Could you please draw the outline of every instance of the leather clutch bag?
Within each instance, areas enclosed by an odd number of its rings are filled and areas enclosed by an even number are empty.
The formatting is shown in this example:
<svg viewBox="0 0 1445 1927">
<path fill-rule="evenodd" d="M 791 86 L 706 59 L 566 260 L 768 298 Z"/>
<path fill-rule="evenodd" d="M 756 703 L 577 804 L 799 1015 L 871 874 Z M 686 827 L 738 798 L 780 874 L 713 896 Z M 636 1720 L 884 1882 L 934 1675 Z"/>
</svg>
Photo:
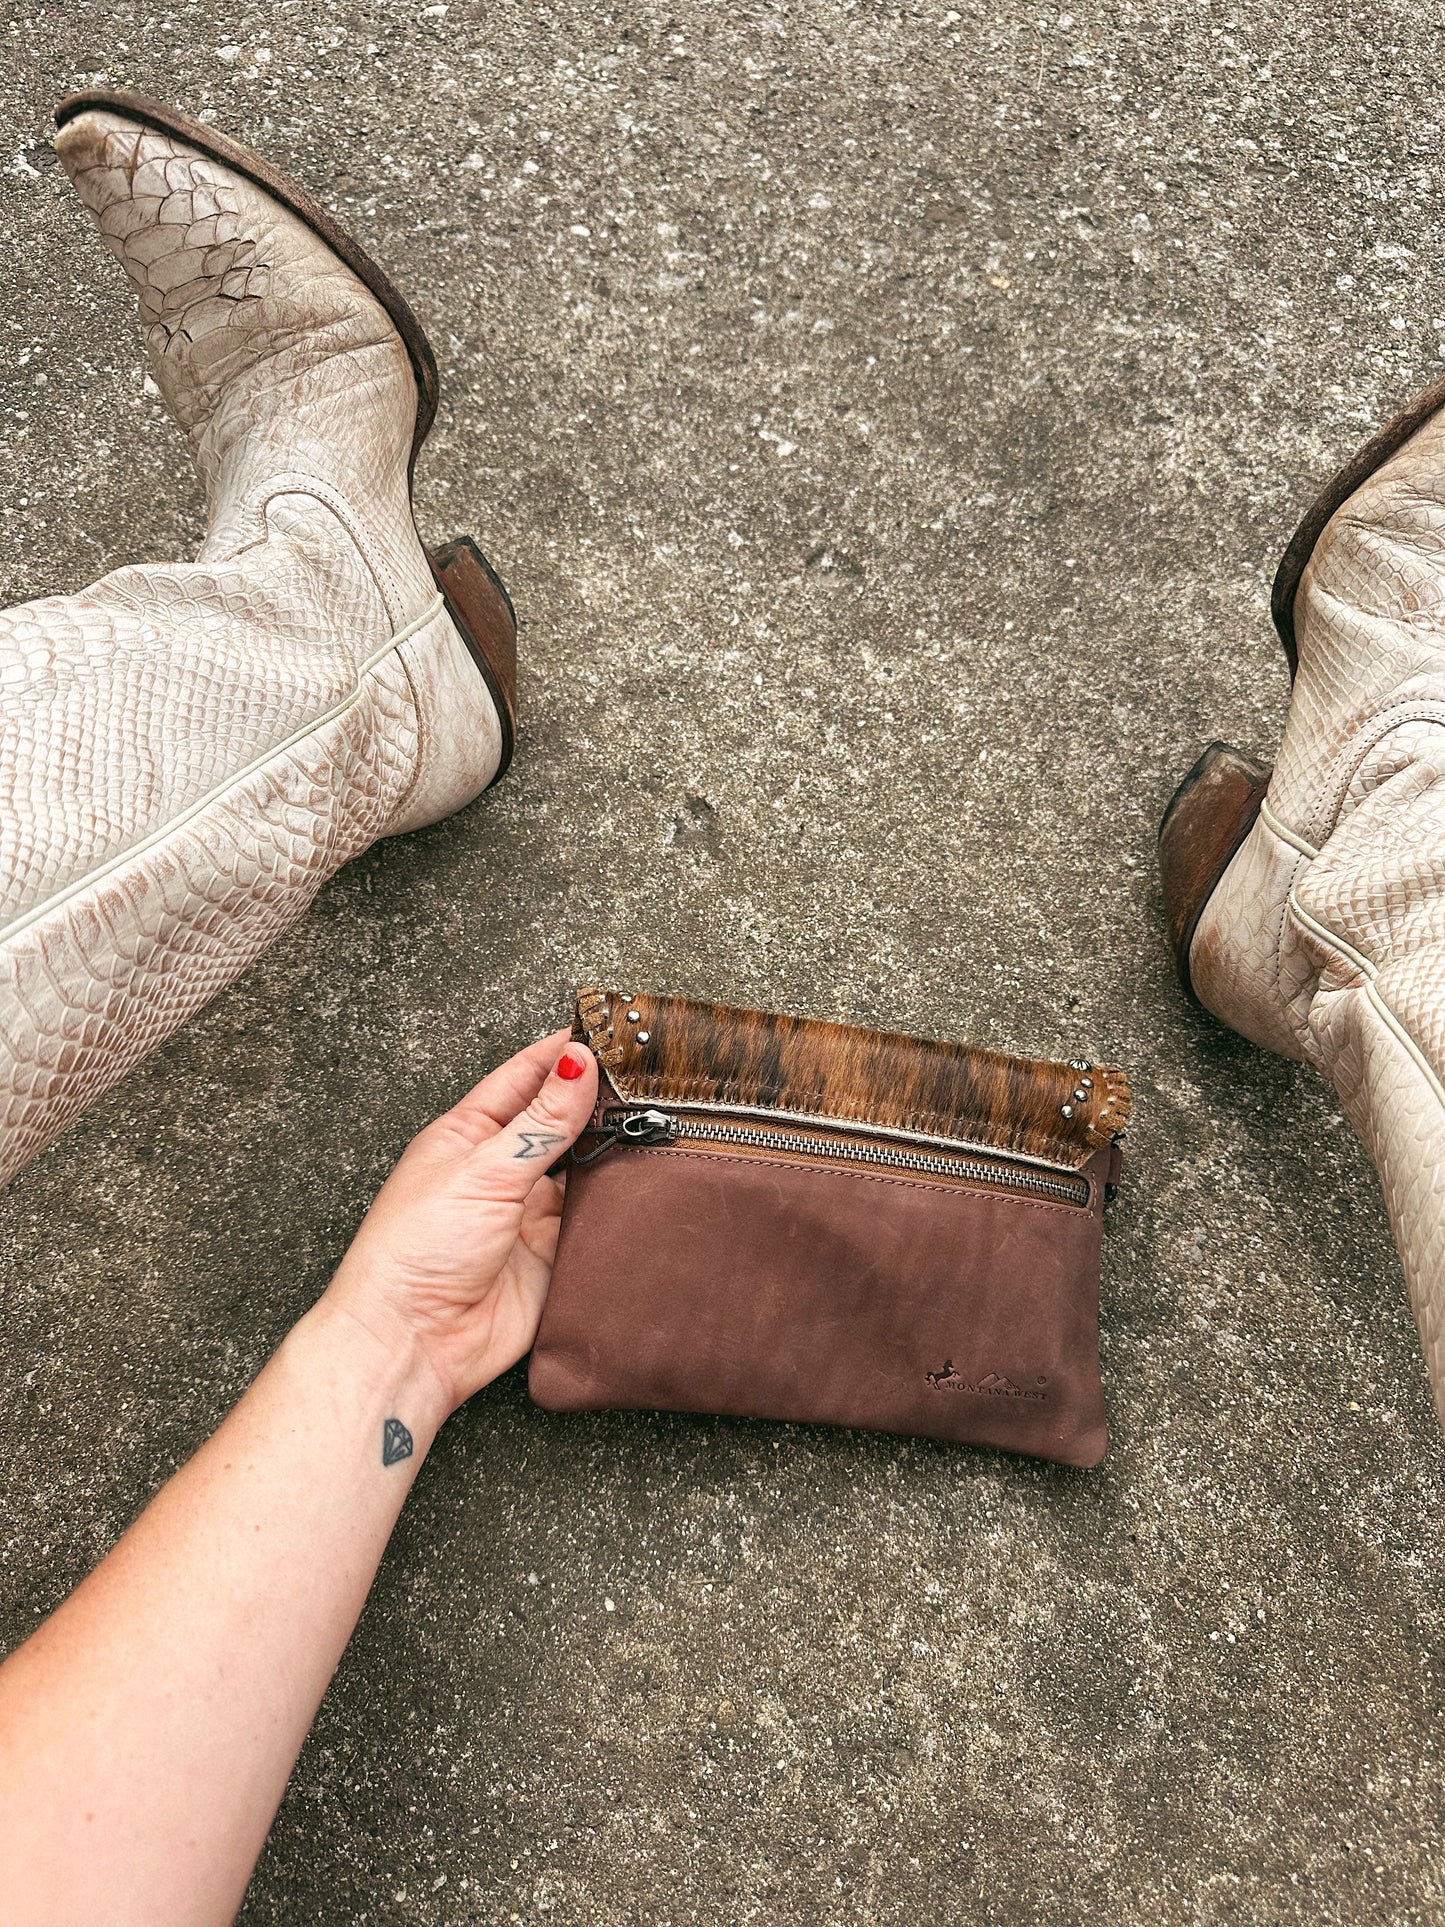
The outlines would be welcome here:
<svg viewBox="0 0 1445 1927">
<path fill-rule="evenodd" d="M 568 1160 L 565 1204 L 552 1281 L 530 1365 L 531 1396 L 546 1409 L 647 1408 L 861 1427 L 994 1447 L 1089 1467 L 1108 1445 L 1097 1343 L 1103 1202 L 1117 1179 L 1130 1096 L 1121 1070 L 1014 1058 L 986 1050 L 672 998 L 583 991 L 577 997 L 575 1031 L 601 1063 L 598 1111 Z"/>
</svg>

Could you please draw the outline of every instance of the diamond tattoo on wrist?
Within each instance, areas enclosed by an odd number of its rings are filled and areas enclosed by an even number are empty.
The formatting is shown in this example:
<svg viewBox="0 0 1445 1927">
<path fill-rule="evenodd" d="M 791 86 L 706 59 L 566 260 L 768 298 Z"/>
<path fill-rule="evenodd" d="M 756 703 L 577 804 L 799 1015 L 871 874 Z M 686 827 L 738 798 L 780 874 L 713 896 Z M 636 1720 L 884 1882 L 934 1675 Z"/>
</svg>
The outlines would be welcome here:
<svg viewBox="0 0 1445 1927">
<path fill-rule="evenodd" d="M 385 1468 L 413 1456 L 414 1448 L 413 1437 L 407 1427 L 397 1418 L 389 1417 L 383 1422 L 382 1463 Z"/>
</svg>

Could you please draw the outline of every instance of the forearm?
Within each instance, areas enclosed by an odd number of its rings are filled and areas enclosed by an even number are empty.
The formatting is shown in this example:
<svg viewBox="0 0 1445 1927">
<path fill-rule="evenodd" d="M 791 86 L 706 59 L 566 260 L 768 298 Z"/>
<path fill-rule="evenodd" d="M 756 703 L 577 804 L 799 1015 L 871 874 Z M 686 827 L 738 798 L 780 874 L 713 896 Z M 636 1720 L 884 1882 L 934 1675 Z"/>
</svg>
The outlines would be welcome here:
<svg viewBox="0 0 1445 1927">
<path fill-rule="evenodd" d="M 353 1626 L 412 1478 L 446 1413 L 524 1355 L 534 1339 L 556 1241 L 562 1191 L 544 1172 L 585 1126 L 596 1100 L 595 1060 L 560 1034 L 518 1053 L 414 1139 L 371 1208 L 328 1293 L 288 1339 L 220 1431 L 168 1485 L 94 1575 L 0 1671 L 0 1878 L 6 1927 L 211 1927 L 232 1919 L 307 1729 Z M 387 1421 L 405 1428 L 392 1452 L 383 1449 Z"/>
<path fill-rule="evenodd" d="M 406 1346 L 393 1347 L 325 1298 L 295 1329 L 216 1435 L 166 1487 L 87 1582 L 0 1670 L 0 1861 L 17 1923 L 166 1921 L 173 1927 L 231 1919 L 303 1739 L 357 1617 L 405 1495 L 444 1414 L 437 1380 Z M 413 1451 L 384 1464 L 384 1427 L 390 1418 L 407 1427 Z"/>
</svg>

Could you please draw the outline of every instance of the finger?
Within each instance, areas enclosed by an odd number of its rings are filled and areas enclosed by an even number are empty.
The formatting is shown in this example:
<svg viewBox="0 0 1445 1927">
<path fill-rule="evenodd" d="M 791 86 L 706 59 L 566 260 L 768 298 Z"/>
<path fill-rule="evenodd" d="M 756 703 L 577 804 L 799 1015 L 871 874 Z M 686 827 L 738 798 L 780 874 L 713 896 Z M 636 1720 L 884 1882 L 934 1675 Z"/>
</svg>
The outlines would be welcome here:
<svg viewBox="0 0 1445 1927">
<path fill-rule="evenodd" d="M 554 1209 L 548 1214 L 525 1218 L 520 1235 L 520 1242 L 535 1260 L 550 1273 L 559 1239 L 561 1222 L 560 1209 Z"/>
<path fill-rule="evenodd" d="M 540 1091 L 570 1033 L 564 1029 L 524 1048 L 492 1071 L 446 1114 L 449 1121 L 479 1142 L 513 1119 Z"/>
<path fill-rule="evenodd" d="M 596 1100 L 598 1071 L 595 1058 L 585 1046 L 569 1040 L 534 1097 L 510 1122 L 478 1148 L 469 1162 L 469 1175 L 494 1200 L 520 1203 L 590 1121 Z"/>
</svg>

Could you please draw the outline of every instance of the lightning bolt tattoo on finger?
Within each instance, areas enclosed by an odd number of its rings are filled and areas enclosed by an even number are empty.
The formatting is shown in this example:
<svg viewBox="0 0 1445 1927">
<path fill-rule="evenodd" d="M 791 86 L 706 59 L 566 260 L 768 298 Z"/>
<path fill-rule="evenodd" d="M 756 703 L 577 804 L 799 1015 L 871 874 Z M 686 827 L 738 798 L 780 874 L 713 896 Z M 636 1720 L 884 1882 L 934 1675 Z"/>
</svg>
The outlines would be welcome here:
<svg viewBox="0 0 1445 1927">
<path fill-rule="evenodd" d="M 515 1161 L 525 1161 L 545 1157 L 556 1146 L 564 1142 L 564 1135 L 529 1132 L 520 1132 L 521 1147 L 512 1154 Z"/>
</svg>

